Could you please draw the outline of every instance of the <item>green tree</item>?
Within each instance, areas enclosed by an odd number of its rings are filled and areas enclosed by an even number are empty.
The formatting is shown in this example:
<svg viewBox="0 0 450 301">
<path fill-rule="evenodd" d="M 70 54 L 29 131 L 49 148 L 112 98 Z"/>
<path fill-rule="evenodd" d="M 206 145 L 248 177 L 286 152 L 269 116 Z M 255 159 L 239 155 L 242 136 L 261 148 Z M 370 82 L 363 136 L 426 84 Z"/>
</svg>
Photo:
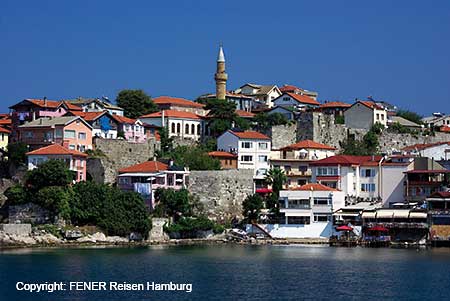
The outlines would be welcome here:
<svg viewBox="0 0 450 301">
<path fill-rule="evenodd" d="M 210 118 L 208 123 L 208 127 L 212 136 L 216 137 L 220 135 L 224 132 L 229 129 L 234 125 L 244 127 L 243 129 L 249 128 L 249 123 L 245 120 L 239 117 L 236 113 L 236 106 L 234 103 L 227 100 L 211 99 L 207 99 L 205 109 L 211 111 L 207 114 Z"/>
<path fill-rule="evenodd" d="M 256 124 L 256 129 L 264 132 L 268 130 L 273 126 L 280 125 L 285 125 L 289 123 L 289 121 L 286 117 L 286 116 L 280 113 L 276 112 L 271 114 L 267 114 L 266 112 L 261 112 L 256 115 L 254 119 Z"/>
<path fill-rule="evenodd" d="M 254 221 L 258 220 L 261 210 L 263 207 L 263 200 L 261 196 L 257 194 L 253 194 L 246 197 L 242 204 L 243 208 L 243 214 L 245 218 L 249 221 Z"/>
<path fill-rule="evenodd" d="M 396 115 L 413 122 L 418 124 L 422 124 L 423 123 L 422 120 L 423 116 L 419 115 L 418 113 L 407 110 L 398 110 L 396 114 Z"/>
<path fill-rule="evenodd" d="M 125 116 L 131 118 L 137 118 L 143 115 L 159 111 L 157 107 L 149 96 L 142 90 L 123 90 L 119 92 L 116 101 L 117 105 L 123 108 Z"/>
<path fill-rule="evenodd" d="M 20 184 L 17 184 L 13 186 L 8 188 L 4 193 L 7 199 L 9 204 L 14 205 L 24 204 L 31 201 L 31 196 L 28 191 L 24 186 Z"/>
<path fill-rule="evenodd" d="M 218 159 L 210 157 L 207 153 L 202 147 L 194 146 L 178 146 L 170 153 L 166 156 L 173 159 L 176 165 L 188 167 L 192 170 L 219 170 L 221 167 L 220 162 Z"/>
<path fill-rule="evenodd" d="M 69 187 L 50 186 L 48 187 L 44 187 L 38 191 L 34 197 L 34 202 L 42 207 L 47 209 L 52 212 L 55 216 L 58 215 L 66 219 L 70 219 L 70 210 L 69 201 L 73 196 L 72 191 Z"/>
<path fill-rule="evenodd" d="M 70 184 L 74 178 L 74 174 L 69 170 L 64 162 L 60 160 L 48 160 L 42 164 L 37 168 L 27 172 L 26 179 L 26 185 L 33 191 L 37 191 L 43 187 L 54 186 L 66 186 Z"/>
<path fill-rule="evenodd" d="M 17 142 L 19 143 L 12 143 L 8 144 L 7 149 L 7 154 L 9 161 L 16 165 L 21 165 L 26 163 L 26 153 L 28 152 L 28 148 L 26 144 L 22 142 Z"/>
<path fill-rule="evenodd" d="M 160 156 L 162 157 L 167 154 L 168 154 L 172 151 L 173 151 L 174 146 L 173 143 L 173 138 L 169 136 L 169 133 L 167 128 L 164 127 L 159 130 L 160 139 L 160 143 L 161 147 Z"/>
<path fill-rule="evenodd" d="M 158 188 L 155 192 L 155 199 L 158 203 L 155 209 L 155 214 L 159 216 L 168 216 L 173 217 L 177 219 L 182 216 L 187 216 L 192 214 L 192 200 L 188 190 L 184 189 L 179 190 Z"/>
</svg>

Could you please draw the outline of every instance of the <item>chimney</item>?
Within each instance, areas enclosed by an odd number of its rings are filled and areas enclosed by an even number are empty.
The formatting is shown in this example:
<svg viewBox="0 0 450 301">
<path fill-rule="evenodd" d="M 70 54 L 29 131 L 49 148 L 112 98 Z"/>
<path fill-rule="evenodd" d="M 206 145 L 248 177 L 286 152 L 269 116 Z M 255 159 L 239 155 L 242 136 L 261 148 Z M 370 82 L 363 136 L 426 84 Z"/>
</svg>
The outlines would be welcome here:
<svg viewBox="0 0 450 301">
<path fill-rule="evenodd" d="M 45 95 L 43 99 L 44 101 L 44 107 L 48 106 L 47 105 L 47 98 Z"/>
<path fill-rule="evenodd" d="M 173 159 L 170 159 L 169 162 L 169 167 L 172 167 L 174 162 Z"/>
<path fill-rule="evenodd" d="M 165 110 L 162 110 L 161 117 L 162 125 L 161 123 L 162 127 L 165 127 Z"/>
</svg>

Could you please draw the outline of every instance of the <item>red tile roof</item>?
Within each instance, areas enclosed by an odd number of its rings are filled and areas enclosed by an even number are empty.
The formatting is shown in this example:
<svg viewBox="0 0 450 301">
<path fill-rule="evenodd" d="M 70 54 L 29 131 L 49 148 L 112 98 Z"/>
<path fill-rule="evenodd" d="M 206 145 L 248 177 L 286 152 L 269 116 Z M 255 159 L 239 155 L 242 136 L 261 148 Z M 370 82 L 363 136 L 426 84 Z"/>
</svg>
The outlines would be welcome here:
<svg viewBox="0 0 450 301">
<path fill-rule="evenodd" d="M 206 105 L 182 98 L 179 98 L 167 96 L 161 96 L 153 99 L 153 102 L 158 105 L 159 104 L 166 104 L 179 106 L 188 107 L 198 108 L 202 108 Z"/>
<path fill-rule="evenodd" d="M 69 111 L 82 111 L 82 108 L 79 106 L 73 104 L 67 101 L 63 101 L 63 102 L 66 106 Z"/>
<path fill-rule="evenodd" d="M 376 102 L 370 101 L 358 101 L 354 104 L 359 103 L 360 103 L 367 107 L 372 109 L 383 110 L 383 108 L 375 103 Z"/>
<path fill-rule="evenodd" d="M 428 197 L 432 198 L 450 198 L 450 191 L 443 191 L 439 192 L 435 192 Z"/>
<path fill-rule="evenodd" d="M 318 149 L 333 150 L 337 150 L 334 147 L 316 142 L 311 140 L 304 140 L 294 144 L 281 148 L 281 150 L 291 150 L 310 149 Z"/>
<path fill-rule="evenodd" d="M 304 91 L 304 89 L 296 87 L 297 86 L 291 85 L 283 85 L 283 86 L 279 88 L 281 92 L 292 92 L 297 90 Z"/>
<path fill-rule="evenodd" d="M 320 108 L 346 108 L 351 107 L 351 104 L 349 104 L 342 102 L 337 101 L 333 101 L 331 102 L 327 102 L 323 104 L 320 105 Z"/>
<path fill-rule="evenodd" d="M 230 158 L 237 158 L 237 156 L 238 155 L 227 152 L 221 151 L 213 151 L 208 153 L 208 154 L 211 158 L 212 157 Z"/>
<path fill-rule="evenodd" d="M 82 118 L 86 121 L 91 121 L 96 119 L 100 116 L 106 113 L 108 111 L 94 112 L 84 112 L 72 111 L 68 111 L 71 113 L 77 116 L 83 117 Z"/>
<path fill-rule="evenodd" d="M 444 125 L 442 126 L 441 126 L 439 130 L 442 132 L 450 132 L 450 127 L 445 125 Z"/>
<path fill-rule="evenodd" d="M 136 121 L 136 119 L 132 119 L 124 116 L 115 115 L 111 115 L 113 118 L 114 119 L 118 122 L 122 124 L 126 123 L 127 124 L 134 124 Z"/>
<path fill-rule="evenodd" d="M 316 105 L 320 105 L 320 103 L 312 98 L 304 95 L 294 94 L 295 93 L 286 92 L 287 96 L 288 95 L 295 100 L 300 103 L 305 104 Z"/>
<path fill-rule="evenodd" d="M 416 150 L 418 151 L 426 149 L 432 147 L 446 144 L 449 145 L 450 145 L 450 141 L 446 142 L 440 142 L 424 144 L 416 144 L 409 146 L 406 147 L 401 150 L 406 151 L 412 151 Z"/>
<path fill-rule="evenodd" d="M 30 152 L 26 153 L 26 155 L 70 155 L 74 156 L 87 157 L 87 154 L 80 152 L 76 150 L 70 150 L 67 148 L 58 144 L 51 144 L 53 145 L 46 146 Z"/>
<path fill-rule="evenodd" d="M 47 108 L 56 108 L 60 106 L 61 102 L 59 101 L 48 100 L 38 99 L 26 99 L 26 101 L 30 102 L 37 106 Z"/>
<path fill-rule="evenodd" d="M 0 125 L 10 125 L 12 124 L 12 120 L 10 119 L 3 119 L 1 120 L 0 121 Z"/>
<path fill-rule="evenodd" d="M 4 133 L 9 134 L 12 132 L 10 131 L 9 130 L 4 128 L 0 126 L 0 133 Z"/>
<path fill-rule="evenodd" d="M 248 131 L 242 132 L 232 131 L 230 130 L 229 132 L 241 139 L 257 139 L 270 140 L 270 137 L 267 136 L 261 133 L 254 131 Z"/>
<path fill-rule="evenodd" d="M 338 190 L 324 185 L 319 183 L 309 183 L 299 187 L 291 189 L 291 190 L 308 191 L 338 191 Z"/>
<path fill-rule="evenodd" d="M 189 112 L 180 111 L 176 110 L 164 110 L 164 116 L 170 118 L 190 119 L 202 119 L 202 117 L 196 114 Z M 162 116 L 162 112 L 156 112 L 154 113 L 153 113 L 141 116 L 140 118 L 161 118 Z"/>
<path fill-rule="evenodd" d="M 251 118 L 255 116 L 255 114 L 253 113 L 242 110 L 237 110 L 235 111 L 238 116 L 244 118 Z"/>
<path fill-rule="evenodd" d="M 168 165 L 164 163 L 157 161 L 147 161 L 142 163 L 141 163 L 124 168 L 120 169 L 118 173 L 154 173 L 160 171 L 168 170 Z"/>
<path fill-rule="evenodd" d="M 382 158 L 382 156 L 373 156 L 373 160 L 372 161 L 372 156 L 361 156 L 341 155 L 338 155 L 334 156 L 323 159 L 316 161 L 310 163 L 310 165 L 318 165 L 316 166 L 325 165 L 370 165 L 377 165 L 378 163 Z"/>
</svg>

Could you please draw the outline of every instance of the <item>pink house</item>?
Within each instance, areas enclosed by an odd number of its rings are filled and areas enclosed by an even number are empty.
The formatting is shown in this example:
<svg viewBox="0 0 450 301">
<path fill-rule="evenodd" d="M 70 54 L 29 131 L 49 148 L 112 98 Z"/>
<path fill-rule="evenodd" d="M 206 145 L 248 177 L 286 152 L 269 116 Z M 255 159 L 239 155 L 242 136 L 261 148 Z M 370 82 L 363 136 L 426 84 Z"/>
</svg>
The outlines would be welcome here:
<svg viewBox="0 0 450 301">
<path fill-rule="evenodd" d="M 140 143 L 144 143 L 146 140 L 146 135 L 144 125 L 142 121 L 138 119 L 132 119 L 127 117 L 116 115 L 111 115 L 119 124 L 118 132 L 118 136 L 120 136 L 119 133 L 122 134 L 125 139 L 130 142 Z"/>
<path fill-rule="evenodd" d="M 58 101 L 43 99 L 26 99 L 10 107 L 11 113 L 12 124 L 13 132 L 15 132 L 18 126 L 22 125 L 26 122 L 32 121 L 42 117 L 59 117 L 65 115 L 69 110 L 74 111 L 81 111 L 82 108 L 65 101 Z M 13 134 L 13 140 L 15 141 L 17 137 Z"/>
<path fill-rule="evenodd" d="M 78 116 L 61 116 L 63 117 L 45 118 L 41 118 L 24 124 L 18 127 L 17 137 L 19 141 L 29 145 L 30 149 L 36 149 L 47 145 L 54 144 L 62 145 L 71 150 L 77 150 L 83 152 L 88 149 L 92 149 L 92 126 L 80 117 Z"/>
<path fill-rule="evenodd" d="M 119 188 L 126 191 L 134 191 L 140 193 L 143 197 L 148 205 L 152 208 L 154 204 L 154 191 L 158 188 L 170 188 L 178 190 L 187 187 L 189 171 L 185 168 L 175 166 L 171 163 L 167 164 L 159 161 L 153 160 L 155 161 L 148 161 L 121 169 L 119 170 L 118 183 Z"/>
<path fill-rule="evenodd" d="M 65 162 L 67 166 L 71 171 L 75 172 L 75 181 L 77 182 L 86 180 L 86 159 L 87 155 L 78 151 L 74 150 L 70 150 L 60 145 L 56 144 L 52 144 L 27 153 L 28 163 L 28 169 L 31 170 L 37 168 L 41 164 L 46 161 L 51 160 L 61 160 Z"/>
</svg>

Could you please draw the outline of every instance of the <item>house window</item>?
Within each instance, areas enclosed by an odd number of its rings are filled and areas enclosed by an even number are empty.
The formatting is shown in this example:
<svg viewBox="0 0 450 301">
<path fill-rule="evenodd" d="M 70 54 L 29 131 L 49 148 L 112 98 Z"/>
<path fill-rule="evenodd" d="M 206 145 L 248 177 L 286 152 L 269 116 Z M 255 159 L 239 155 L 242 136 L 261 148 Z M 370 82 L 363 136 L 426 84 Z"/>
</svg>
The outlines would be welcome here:
<svg viewBox="0 0 450 301">
<path fill-rule="evenodd" d="M 338 174 L 338 168 L 330 167 L 319 167 L 317 170 L 318 175 L 321 176 L 337 176 Z"/>
<path fill-rule="evenodd" d="M 252 142 L 242 142 L 241 145 L 242 148 L 248 149 L 252 148 Z"/>
<path fill-rule="evenodd" d="M 174 133 L 175 133 L 175 123 L 172 123 L 171 126 L 171 132 Z"/>
<path fill-rule="evenodd" d="M 268 143 L 266 142 L 259 142 L 258 146 L 259 148 L 259 149 L 263 150 L 267 150 L 268 148 Z"/>
<path fill-rule="evenodd" d="M 361 169 L 361 173 L 360 171 L 361 177 L 375 177 L 375 173 L 376 173 L 375 169 Z"/>
<path fill-rule="evenodd" d="M 329 214 L 315 214 L 314 217 L 314 222 L 328 222 L 332 220 L 331 217 L 333 217 Z"/>
<path fill-rule="evenodd" d="M 75 139 L 76 135 L 76 132 L 73 130 L 64 130 L 64 138 L 70 138 Z"/>
<path fill-rule="evenodd" d="M 177 133 L 179 134 L 181 131 L 181 125 L 179 122 L 177 125 Z"/>
<path fill-rule="evenodd" d="M 55 132 L 55 137 L 57 138 L 61 138 L 63 137 L 63 133 L 62 129 L 56 129 Z"/>
<path fill-rule="evenodd" d="M 79 132 L 78 135 L 78 139 L 81 140 L 85 140 L 86 138 L 86 133 L 82 132 Z"/>
<path fill-rule="evenodd" d="M 185 127 L 185 134 L 189 134 L 189 124 L 186 124 Z"/>
<path fill-rule="evenodd" d="M 25 133 L 25 137 L 28 138 L 33 138 L 33 133 L 34 132 L 28 131 L 26 132 Z"/>
<path fill-rule="evenodd" d="M 289 101 L 290 99 L 290 97 L 283 97 L 283 101 Z"/>
<path fill-rule="evenodd" d="M 201 127 L 199 123 L 197 126 L 197 135 L 201 135 Z"/>
<path fill-rule="evenodd" d="M 376 115 L 376 120 L 379 120 L 380 118 L 380 114 L 378 112 Z"/>
<path fill-rule="evenodd" d="M 4 133 L 2 133 L 1 138 L 3 142 L 4 140 Z"/>
<path fill-rule="evenodd" d="M 195 126 L 193 123 L 191 126 L 191 134 L 194 135 L 195 135 Z M 197 134 L 199 134 L 198 132 Z"/>
<path fill-rule="evenodd" d="M 291 170 L 291 166 L 289 165 L 285 165 L 284 168 L 285 172 L 290 172 Z"/>
<path fill-rule="evenodd" d="M 332 200 L 330 198 L 318 197 L 314 197 L 314 205 L 324 206 L 325 205 L 330 205 L 332 204 Z"/>
<path fill-rule="evenodd" d="M 300 166 L 299 167 L 299 171 L 302 172 L 307 172 L 308 168 L 308 166 L 302 166 L 304 165 Z"/>
<path fill-rule="evenodd" d="M 259 162 L 264 163 L 268 161 L 268 157 L 265 155 L 260 155 L 258 158 Z"/>
<path fill-rule="evenodd" d="M 242 155 L 241 157 L 241 161 L 246 162 L 252 162 L 253 160 L 252 156 L 248 155 Z"/>
<path fill-rule="evenodd" d="M 310 217 L 308 216 L 288 216 L 288 224 L 310 224 Z"/>
<path fill-rule="evenodd" d="M 364 192 L 374 192 L 376 187 L 375 188 L 375 184 L 371 183 L 362 183 L 361 186 L 361 191 Z"/>
<path fill-rule="evenodd" d="M 381 114 L 381 120 L 384 121 L 384 114 Z"/>
<path fill-rule="evenodd" d="M 69 144 L 69 149 L 71 150 L 75 150 L 75 145 L 71 144 L 70 146 Z"/>
</svg>

